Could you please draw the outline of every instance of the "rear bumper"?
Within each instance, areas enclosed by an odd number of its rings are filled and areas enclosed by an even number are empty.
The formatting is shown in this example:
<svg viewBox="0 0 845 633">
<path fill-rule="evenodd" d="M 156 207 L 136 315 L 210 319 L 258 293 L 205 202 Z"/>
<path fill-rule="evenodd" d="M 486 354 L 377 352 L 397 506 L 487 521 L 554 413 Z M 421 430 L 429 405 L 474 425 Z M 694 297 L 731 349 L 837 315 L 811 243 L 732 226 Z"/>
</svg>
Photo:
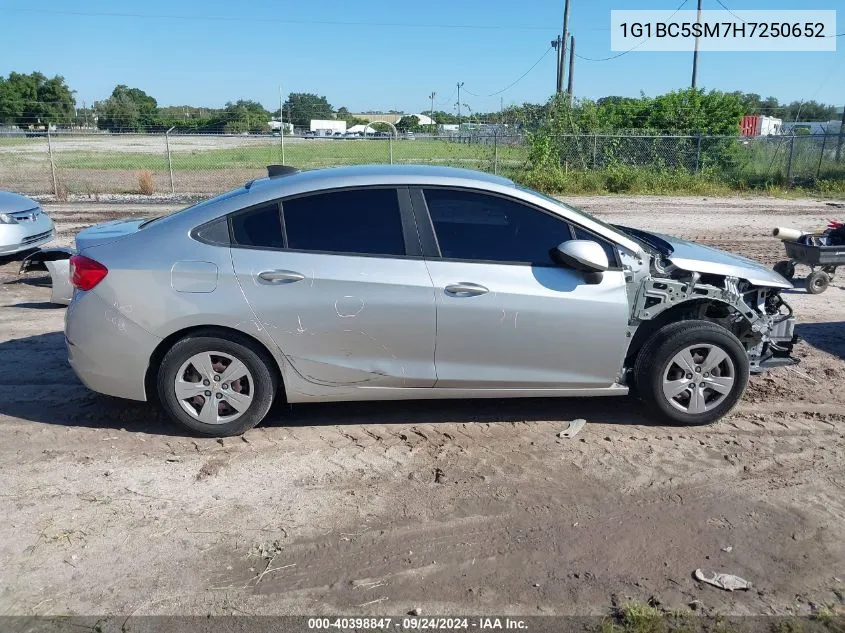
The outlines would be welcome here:
<svg viewBox="0 0 845 633">
<path fill-rule="evenodd" d="M 116 309 L 109 305 L 93 292 L 81 292 L 70 305 L 65 317 L 65 338 L 70 365 L 82 382 L 90 389 L 108 395 L 135 400 L 146 401 L 145 379 L 150 357 L 160 340 L 137 325 Z"/>
</svg>

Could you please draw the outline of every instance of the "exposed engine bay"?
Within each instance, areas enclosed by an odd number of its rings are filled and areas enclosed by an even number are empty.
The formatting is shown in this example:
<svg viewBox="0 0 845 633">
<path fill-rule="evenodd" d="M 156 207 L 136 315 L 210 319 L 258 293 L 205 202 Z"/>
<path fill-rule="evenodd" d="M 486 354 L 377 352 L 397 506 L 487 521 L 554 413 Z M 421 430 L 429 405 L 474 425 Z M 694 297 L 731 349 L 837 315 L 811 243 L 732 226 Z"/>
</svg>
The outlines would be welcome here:
<svg viewBox="0 0 845 633">
<path fill-rule="evenodd" d="M 627 333 L 633 339 L 628 353 L 632 356 L 651 333 L 668 323 L 682 320 L 699 319 L 719 324 L 734 333 L 747 350 L 752 374 L 771 367 L 795 364 L 799 361 L 790 356 L 797 339 L 794 332 L 795 322 L 792 309 L 781 295 L 781 288 L 757 285 L 737 276 L 690 271 L 677 266 L 663 253 L 652 249 L 644 260 L 623 254 L 623 266 L 628 284 L 629 303 L 632 307 Z"/>
</svg>

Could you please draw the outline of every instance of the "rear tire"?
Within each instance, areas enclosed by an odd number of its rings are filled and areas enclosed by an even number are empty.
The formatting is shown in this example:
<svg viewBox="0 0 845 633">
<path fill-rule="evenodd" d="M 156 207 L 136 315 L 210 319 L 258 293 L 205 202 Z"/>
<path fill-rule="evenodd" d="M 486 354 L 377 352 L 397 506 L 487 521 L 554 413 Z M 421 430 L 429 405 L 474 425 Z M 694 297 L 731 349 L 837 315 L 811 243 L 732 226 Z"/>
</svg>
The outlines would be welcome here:
<svg viewBox="0 0 845 633">
<path fill-rule="evenodd" d="M 224 338 L 215 335 L 199 334 L 188 336 L 176 342 L 163 358 L 157 373 L 157 389 L 162 407 L 172 420 L 195 432 L 216 437 L 239 435 L 252 428 L 264 419 L 273 403 L 278 381 L 265 352 L 247 338 L 235 336 Z"/>
<path fill-rule="evenodd" d="M 747 385 L 749 374 L 749 363 L 746 350 L 733 334 L 721 326 L 705 321 L 692 320 L 673 323 L 662 328 L 652 335 L 639 352 L 634 368 L 638 393 L 650 410 L 664 420 L 680 425 L 702 425 L 716 421 L 728 413 L 740 399 Z"/>
<path fill-rule="evenodd" d="M 823 271 L 814 271 L 806 278 L 805 285 L 806 289 L 809 294 L 821 294 L 827 289 L 830 283 L 830 278 L 827 272 Z"/>
</svg>

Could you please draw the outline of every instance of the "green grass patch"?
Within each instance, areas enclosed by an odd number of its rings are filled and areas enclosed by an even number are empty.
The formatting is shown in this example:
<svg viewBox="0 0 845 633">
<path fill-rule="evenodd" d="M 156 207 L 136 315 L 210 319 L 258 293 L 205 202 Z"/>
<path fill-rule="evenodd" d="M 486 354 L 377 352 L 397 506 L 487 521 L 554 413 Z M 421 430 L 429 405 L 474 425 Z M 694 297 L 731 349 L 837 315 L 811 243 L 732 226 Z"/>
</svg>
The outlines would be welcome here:
<svg viewBox="0 0 845 633">
<path fill-rule="evenodd" d="M 465 144 L 438 140 L 394 141 L 391 145 L 388 141 L 364 140 L 309 140 L 285 144 L 284 163 L 301 168 L 315 168 L 338 165 L 385 163 L 391 162 L 434 164 L 493 170 L 496 151 L 501 168 L 513 168 L 524 163 L 527 155 L 524 147 L 504 145 L 495 150 L 493 145 Z M 240 168 L 264 168 L 267 164 L 282 163 L 281 143 L 273 143 L 216 149 L 172 152 L 173 170 L 180 171 L 218 170 Z M 147 169 L 153 171 L 168 169 L 166 153 L 91 151 L 55 151 L 57 167 L 72 169 L 137 170 Z M 0 163 L 20 160 L 20 155 L 0 153 Z"/>
<path fill-rule="evenodd" d="M 768 180 L 750 181 L 738 177 L 728 178 L 716 170 L 706 170 L 696 173 L 681 169 L 672 170 L 641 167 L 618 166 L 603 169 L 583 171 L 566 171 L 562 169 L 548 168 L 521 171 L 515 178 L 521 183 L 549 194 L 578 194 L 691 195 L 725 196 L 746 193 L 762 194 L 781 197 L 799 197 L 806 196 L 835 197 L 845 195 L 845 179 L 823 179 L 806 182 L 790 188 L 783 179 L 777 178 Z"/>
</svg>

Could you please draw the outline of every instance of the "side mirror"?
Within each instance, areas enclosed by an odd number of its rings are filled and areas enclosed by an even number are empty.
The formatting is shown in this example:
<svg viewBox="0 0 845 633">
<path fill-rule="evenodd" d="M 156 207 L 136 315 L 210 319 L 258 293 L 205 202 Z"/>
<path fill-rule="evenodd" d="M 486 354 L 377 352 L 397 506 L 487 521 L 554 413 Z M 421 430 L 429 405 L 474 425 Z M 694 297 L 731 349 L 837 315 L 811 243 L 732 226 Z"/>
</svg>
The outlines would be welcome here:
<svg viewBox="0 0 845 633">
<path fill-rule="evenodd" d="M 609 268 L 608 258 L 604 250 L 598 243 L 588 240 L 571 240 L 562 243 L 552 250 L 551 255 L 555 263 L 583 272 L 603 272 Z"/>
</svg>

